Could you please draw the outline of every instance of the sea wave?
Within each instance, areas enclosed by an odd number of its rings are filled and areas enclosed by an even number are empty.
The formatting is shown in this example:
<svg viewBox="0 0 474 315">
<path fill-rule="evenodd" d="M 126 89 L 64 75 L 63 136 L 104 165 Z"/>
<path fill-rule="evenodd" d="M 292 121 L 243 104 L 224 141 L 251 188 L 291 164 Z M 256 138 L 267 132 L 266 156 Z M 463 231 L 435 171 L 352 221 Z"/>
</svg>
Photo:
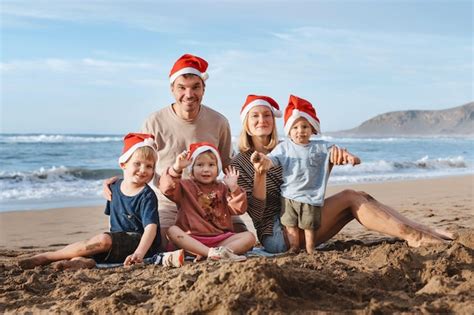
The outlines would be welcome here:
<svg viewBox="0 0 474 315">
<path fill-rule="evenodd" d="M 79 180 L 97 180 L 119 175 L 121 174 L 120 169 L 94 169 L 74 168 L 70 168 L 63 166 L 45 168 L 41 167 L 40 169 L 29 172 L 12 172 L 0 171 L 0 182 L 36 182 L 65 182 Z"/>
<path fill-rule="evenodd" d="M 422 137 L 372 137 L 374 138 L 366 137 L 342 137 L 334 136 L 323 135 L 319 136 L 314 136 L 315 139 L 321 139 L 327 141 L 331 143 L 337 143 L 341 142 L 346 143 L 404 143 L 425 142 L 429 141 L 434 142 L 444 142 L 453 143 L 465 141 L 470 141 L 474 140 L 474 136 L 469 135 L 463 136 L 444 136 Z"/>
<path fill-rule="evenodd" d="M 36 182 L 21 183 L 23 185 L 16 185 L 13 183 L 0 182 L 0 200 L 2 203 L 12 201 L 39 200 L 37 201 L 46 200 L 64 199 L 95 198 L 99 198 L 102 190 L 102 180 L 90 181 L 81 180 L 69 182 L 65 181 L 43 182 L 44 183 Z"/>
<path fill-rule="evenodd" d="M 0 135 L 0 143 L 72 143 L 91 143 L 98 142 L 96 143 L 109 142 L 117 142 L 122 141 L 122 137 L 115 136 L 93 135 L 67 135 L 40 134 L 36 135 Z"/>
<path fill-rule="evenodd" d="M 440 170 L 432 172 L 426 173 L 417 173 L 413 172 L 409 173 L 390 173 L 380 174 L 382 173 L 374 174 L 355 174 L 335 175 L 330 177 L 328 181 L 329 185 L 369 183 L 378 182 L 392 181 L 411 180 L 432 178 L 436 178 L 448 176 L 455 176 L 470 175 L 474 174 L 474 168 L 466 171 L 457 170 L 451 171 Z"/>
<path fill-rule="evenodd" d="M 397 173 L 407 173 L 412 172 L 419 173 L 417 172 L 428 173 L 434 171 L 444 170 L 448 172 L 454 169 L 472 169 L 472 167 L 462 156 L 439 158 L 430 158 L 428 155 L 414 161 L 389 161 L 381 160 L 369 162 L 364 162 L 354 167 L 350 165 L 337 166 L 333 168 L 332 175 L 345 176 L 343 175 L 376 174 L 385 175 L 388 173 L 392 174 Z"/>
</svg>

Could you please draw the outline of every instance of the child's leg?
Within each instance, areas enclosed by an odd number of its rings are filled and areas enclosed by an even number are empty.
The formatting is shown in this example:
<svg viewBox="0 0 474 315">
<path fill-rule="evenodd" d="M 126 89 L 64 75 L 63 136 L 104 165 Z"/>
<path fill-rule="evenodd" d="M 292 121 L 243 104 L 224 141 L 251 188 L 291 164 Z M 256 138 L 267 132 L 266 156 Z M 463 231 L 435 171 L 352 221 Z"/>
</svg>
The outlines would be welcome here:
<svg viewBox="0 0 474 315">
<path fill-rule="evenodd" d="M 314 253 L 315 245 L 314 237 L 315 235 L 315 231 L 312 229 L 306 229 L 304 230 L 305 242 L 306 250 L 308 254 L 310 254 Z"/>
<path fill-rule="evenodd" d="M 171 226 L 168 230 L 167 234 L 170 240 L 177 246 L 193 254 L 201 256 L 207 257 L 210 248 L 206 246 L 197 240 L 186 234 L 183 230 L 176 226 Z"/>
<path fill-rule="evenodd" d="M 256 239 L 252 232 L 242 232 L 241 233 L 237 233 L 219 243 L 219 246 L 224 246 L 232 250 L 236 254 L 243 254 L 250 250 L 255 245 Z"/>
<path fill-rule="evenodd" d="M 74 270 L 79 269 L 90 269 L 95 267 L 96 263 L 94 259 L 81 257 L 76 257 L 69 260 L 64 260 L 58 261 L 53 263 L 51 266 L 57 270 L 74 269 Z"/>
<path fill-rule="evenodd" d="M 47 252 L 36 255 L 30 258 L 24 259 L 17 262 L 22 269 L 31 269 L 41 265 L 45 265 L 56 261 L 67 260 L 77 257 L 84 257 L 106 252 L 112 247 L 112 239 L 109 234 L 103 233 L 104 234 L 97 235 L 86 241 L 80 241 L 69 245 L 59 250 L 52 252 Z"/>
<path fill-rule="evenodd" d="M 290 250 L 289 248 L 290 253 L 296 253 L 299 251 L 300 247 L 300 234 L 299 236 L 300 231 L 298 227 L 293 227 L 287 226 L 285 227 L 287 232 L 288 240 L 290 244 Z"/>
</svg>

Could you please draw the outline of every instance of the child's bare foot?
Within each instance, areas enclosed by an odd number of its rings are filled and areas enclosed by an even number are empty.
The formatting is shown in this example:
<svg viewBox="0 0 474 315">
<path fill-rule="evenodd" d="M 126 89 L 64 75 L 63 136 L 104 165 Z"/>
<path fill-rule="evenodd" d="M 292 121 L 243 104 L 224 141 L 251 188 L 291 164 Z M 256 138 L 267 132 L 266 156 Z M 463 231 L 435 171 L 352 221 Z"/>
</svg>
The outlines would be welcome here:
<svg viewBox="0 0 474 315">
<path fill-rule="evenodd" d="M 29 258 L 18 260 L 18 264 L 20 268 L 25 270 L 28 269 L 32 269 L 38 266 L 45 265 L 51 263 L 51 261 L 42 254 L 40 254 Z"/>
<path fill-rule="evenodd" d="M 57 270 L 64 270 L 69 269 L 73 270 L 84 269 L 91 269 L 95 267 L 96 265 L 95 261 L 93 259 L 80 257 L 77 257 L 70 260 L 63 260 L 56 262 L 52 264 L 52 267 Z"/>
</svg>

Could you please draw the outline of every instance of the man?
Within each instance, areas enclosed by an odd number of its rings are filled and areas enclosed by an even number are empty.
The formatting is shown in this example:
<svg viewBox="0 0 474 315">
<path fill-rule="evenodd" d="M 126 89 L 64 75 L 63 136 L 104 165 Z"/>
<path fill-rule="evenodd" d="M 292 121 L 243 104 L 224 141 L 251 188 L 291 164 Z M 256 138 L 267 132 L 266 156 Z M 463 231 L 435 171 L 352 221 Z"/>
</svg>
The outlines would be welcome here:
<svg viewBox="0 0 474 315">
<path fill-rule="evenodd" d="M 154 135 L 156 144 L 158 148 L 158 161 L 156 165 L 156 173 L 161 174 L 166 167 L 173 164 L 175 157 L 188 148 L 191 143 L 202 142 L 210 142 L 217 147 L 221 155 L 223 167 L 227 167 L 230 163 L 232 151 L 231 134 L 228 121 L 223 115 L 201 103 L 205 90 L 205 82 L 209 76 L 206 72 L 208 64 L 204 59 L 190 54 L 185 54 L 176 61 L 169 75 L 171 91 L 175 99 L 174 103 L 152 114 L 147 118 L 142 127 L 142 132 Z M 175 224 L 177 212 L 176 205 L 160 193 L 158 189 L 154 189 L 158 197 L 160 225 L 163 246 L 167 245 L 166 233 L 169 227 Z M 241 219 L 236 216 L 233 221 L 236 231 L 246 230 L 245 225 Z M 156 181 L 159 177 L 155 175 L 155 186 Z"/>
</svg>

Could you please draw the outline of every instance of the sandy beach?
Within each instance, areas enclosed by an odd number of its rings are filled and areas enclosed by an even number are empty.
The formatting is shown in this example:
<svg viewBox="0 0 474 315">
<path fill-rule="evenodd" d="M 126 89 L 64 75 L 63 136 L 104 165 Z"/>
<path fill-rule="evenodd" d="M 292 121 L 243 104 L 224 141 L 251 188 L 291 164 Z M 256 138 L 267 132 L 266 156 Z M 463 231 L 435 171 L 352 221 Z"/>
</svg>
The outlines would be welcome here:
<svg viewBox="0 0 474 315">
<path fill-rule="evenodd" d="M 474 314 L 474 175 L 432 179 L 329 187 L 328 196 L 347 188 L 363 190 L 417 222 L 459 233 L 457 240 L 446 244 L 414 249 L 397 239 L 366 230 L 356 222 L 351 223 L 313 256 L 302 253 L 295 256 L 286 255 L 271 258 L 253 257 L 242 263 L 210 262 L 190 263 L 179 269 L 173 269 L 151 265 L 127 268 L 99 269 L 57 272 L 48 266 L 24 271 L 15 265 L 18 259 L 40 251 L 57 249 L 69 243 L 87 238 L 106 230 L 108 226 L 107 218 L 103 213 L 103 206 L 0 213 L 0 313 L 52 312 L 79 313 L 93 312 L 102 313 L 122 312 L 131 313 L 300 313 L 320 311 L 328 312 L 381 313 L 443 313 Z M 247 216 L 249 228 L 253 228 Z"/>
</svg>

